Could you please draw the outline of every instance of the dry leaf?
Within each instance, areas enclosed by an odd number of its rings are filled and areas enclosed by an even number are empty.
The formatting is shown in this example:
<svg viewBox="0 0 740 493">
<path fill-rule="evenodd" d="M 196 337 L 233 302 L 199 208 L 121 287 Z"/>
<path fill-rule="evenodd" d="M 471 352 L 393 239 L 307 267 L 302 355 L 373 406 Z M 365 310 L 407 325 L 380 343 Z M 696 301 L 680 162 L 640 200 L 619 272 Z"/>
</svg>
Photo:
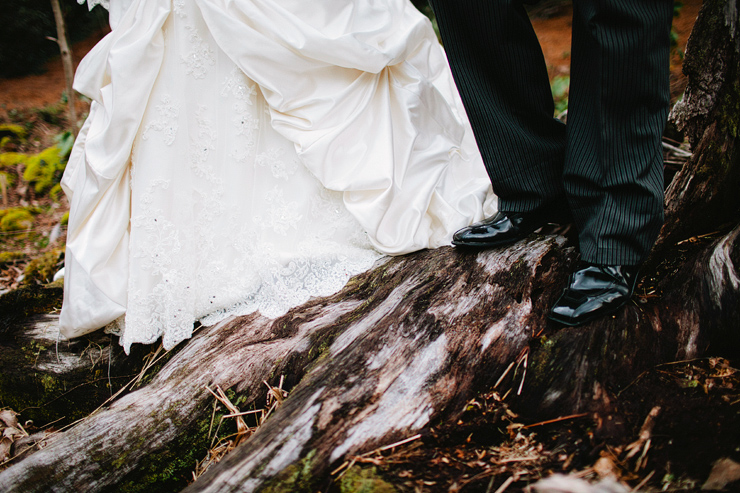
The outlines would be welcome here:
<svg viewBox="0 0 740 493">
<path fill-rule="evenodd" d="M 0 441 L 0 463 L 6 461 L 10 456 L 10 450 L 12 445 L 12 441 L 8 438 L 2 438 Z"/>
<path fill-rule="evenodd" d="M 582 479 L 570 476 L 555 474 L 528 487 L 528 491 L 534 493 L 629 493 L 629 490 L 619 483 L 611 479 L 607 479 L 595 484 L 592 484 Z"/>
<path fill-rule="evenodd" d="M 593 467 L 594 472 L 602 479 L 607 478 L 618 478 L 618 469 L 614 462 L 608 457 L 600 457 L 596 462 Z"/>
<path fill-rule="evenodd" d="M 718 460 L 714 465 L 707 480 L 701 488 L 703 490 L 723 490 L 729 484 L 740 480 L 740 464 L 728 458 L 724 458 Z"/>
<path fill-rule="evenodd" d="M 9 409 L 5 409 L 0 411 L 0 422 L 2 422 L 8 427 L 18 427 L 17 413 Z"/>
<path fill-rule="evenodd" d="M 22 431 L 16 428 L 12 427 L 8 427 L 3 430 L 2 437 L 10 439 L 12 441 L 14 441 L 14 437 L 19 436 L 23 436 L 24 434 Z"/>
</svg>

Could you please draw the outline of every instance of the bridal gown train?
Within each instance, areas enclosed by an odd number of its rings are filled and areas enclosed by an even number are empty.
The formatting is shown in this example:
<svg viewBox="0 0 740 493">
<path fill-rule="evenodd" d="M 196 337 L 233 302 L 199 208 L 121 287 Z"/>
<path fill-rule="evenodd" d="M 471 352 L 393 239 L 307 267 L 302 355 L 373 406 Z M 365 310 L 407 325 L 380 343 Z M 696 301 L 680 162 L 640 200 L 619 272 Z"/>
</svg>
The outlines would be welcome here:
<svg viewBox="0 0 740 493">
<path fill-rule="evenodd" d="M 72 152 L 62 183 L 71 205 L 65 263 L 65 297 L 60 322 L 63 336 L 76 337 L 110 324 L 118 326 L 125 351 L 134 343 L 151 343 L 161 338 L 166 349 L 191 336 L 195 320 L 209 325 L 226 317 L 258 311 L 273 318 L 313 297 L 336 293 L 354 275 L 368 269 L 384 254 L 395 255 L 448 244 L 454 231 L 495 211 L 496 201 L 442 51 L 429 21 L 405 0 L 110 0 L 112 31 L 80 62 L 74 88 L 94 101 Z"/>
</svg>

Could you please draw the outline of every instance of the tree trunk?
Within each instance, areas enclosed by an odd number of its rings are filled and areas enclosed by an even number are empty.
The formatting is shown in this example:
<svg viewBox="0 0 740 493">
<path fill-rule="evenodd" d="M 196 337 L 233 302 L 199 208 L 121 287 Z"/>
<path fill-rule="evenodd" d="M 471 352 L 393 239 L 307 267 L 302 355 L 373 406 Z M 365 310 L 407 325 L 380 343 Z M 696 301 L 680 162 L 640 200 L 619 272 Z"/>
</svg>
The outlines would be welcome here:
<svg viewBox="0 0 740 493">
<path fill-rule="evenodd" d="M 71 51 L 69 46 L 64 19 L 59 2 L 59 0 L 51 0 L 51 4 L 54 15 L 57 32 L 57 38 L 55 41 L 59 44 L 64 71 L 66 86 L 67 100 L 71 126 L 75 135 L 77 134 L 76 94 L 73 88 L 74 72 L 74 68 Z"/>
<path fill-rule="evenodd" d="M 705 0 L 688 41 L 683 69 L 689 80 L 683 99 L 672 109 L 671 118 L 679 129 L 687 135 L 694 154 L 674 178 L 666 193 L 666 222 L 652 257 L 660 257 L 674 243 L 693 235 L 712 232 L 736 224 L 740 213 L 740 147 L 738 143 L 740 128 L 740 31 L 737 0 Z"/>
<path fill-rule="evenodd" d="M 670 186 L 667 197 L 668 219 L 644 284 L 657 294 L 641 296 L 619 313 L 581 328 L 562 328 L 547 322 L 547 311 L 560 292 L 577 255 L 561 236 L 534 236 L 508 248 L 468 254 L 448 247 L 396 258 L 354 279 L 337 295 L 312 301 L 273 321 L 254 314 L 202 329 L 175 354 L 148 385 L 117 400 L 57 437 L 38 451 L 0 473 L 2 491 L 86 491 L 155 490 L 158 485 L 170 492 L 185 486 L 186 480 L 171 473 L 174 468 L 187 471 L 204 452 L 212 413 L 210 388 L 231 389 L 245 400 L 242 409 L 265 398 L 265 380 L 274 384 L 285 375 L 290 394 L 281 407 L 246 441 L 187 488 L 187 492 L 268 491 L 315 491 L 331 480 L 331 472 L 353 456 L 415 435 L 433 422 L 455 420 L 470 397 L 493 386 L 508 390 L 521 414 L 539 419 L 581 412 L 612 413 L 613 395 L 630 384 L 639 374 L 657 364 L 700 356 L 710 347 L 738 347 L 737 322 L 740 312 L 740 229 L 736 190 L 728 185 L 738 176 L 737 131 L 738 81 L 737 1 L 705 0 L 685 61 L 690 84 L 682 106 L 673 112 L 694 145 L 694 155 Z M 676 241 L 707 229 L 724 228 L 714 241 L 701 240 L 686 251 L 678 267 L 665 266 L 664 257 L 677 251 Z M 708 87 L 705 66 L 716 67 L 712 81 L 723 81 Z M 702 51 L 704 40 L 719 40 L 714 48 Z"/>
</svg>

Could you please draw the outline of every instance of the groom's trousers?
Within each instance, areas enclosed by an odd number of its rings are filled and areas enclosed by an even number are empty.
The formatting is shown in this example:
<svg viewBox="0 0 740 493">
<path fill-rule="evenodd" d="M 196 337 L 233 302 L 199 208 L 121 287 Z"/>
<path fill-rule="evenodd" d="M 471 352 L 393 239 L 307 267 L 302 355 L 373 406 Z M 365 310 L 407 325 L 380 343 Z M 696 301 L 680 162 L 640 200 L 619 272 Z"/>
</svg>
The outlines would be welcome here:
<svg viewBox="0 0 740 493">
<path fill-rule="evenodd" d="M 554 106 L 544 57 L 521 0 L 431 0 L 450 64 L 502 211 L 527 212 L 541 207 L 556 208 L 567 203 L 579 232 L 581 259 L 595 263 L 615 265 L 635 265 L 644 260 L 655 241 L 663 221 L 663 166 L 660 140 L 667 117 L 669 102 L 669 35 L 673 12 L 673 0 L 573 0 L 573 16 L 569 102 L 567 126 L 553 117 Z"/>
</svg>

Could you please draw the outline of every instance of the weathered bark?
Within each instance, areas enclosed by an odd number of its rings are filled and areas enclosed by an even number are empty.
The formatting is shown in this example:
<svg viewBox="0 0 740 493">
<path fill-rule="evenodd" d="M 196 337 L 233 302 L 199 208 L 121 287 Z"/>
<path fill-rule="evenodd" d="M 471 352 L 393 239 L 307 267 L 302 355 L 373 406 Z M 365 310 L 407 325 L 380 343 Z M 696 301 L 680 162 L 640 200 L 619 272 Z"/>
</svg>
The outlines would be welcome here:
<svg viewBox="0 0 740 493">
<path fill-rule="evenodd" d="M 150 348 L 138 348 L 127 358 L 114 337 L 99 331 L 86 337 L 70 341 L 58 340 L 58 315 L 47 313 L 61 306 L 62 288 L 58 283 L 47 286 L 27 285 L 0 297 L 0 368 L 0 406 L 24 412 L 22 418 L 40 425 L 64 418 L 58 425 L 63 425 L 86 416 L 141 371 L 144 364 L 143 356 L 150 352 Z"/>
<path fill-rule="evenodd" d="M 740 253 L 740 227 L 703 254 L 681 274 L 676 285 L 682 287 L 646 311 L 635 305 L 611 318 L 576 329 L 559 329 L 545 323 L 543 317 L 560 286 L 551 282 L 527 281 L 520 295 L 499 290 L 517 279 L 503 277 L 497 290 L 495 278 L 506 270 L 488 271 L 486 277 L 476 281 L 483 289 L 465 293 L 447 286 L 453 297 L 461 295 L 475 302 L 482 319 L 462 310 L 467 308 L 447 299 L 439 310 L 434 302 L 420 315 L 398 319 L 392 312 L 390 322 L 429 342 L 405 341 L 382 329 L 382 323 L 353 349 L 336 351 L 341 335 L 330 351 L 330 359 L 312 371 L 293 392 L 284 409 L 249 441 L 185 491 L 192 492 L 280 491 L 308 491 L 344 458 L 411 435 L 431 419 L 455 419 L 462 411 L 465 400 L 479 390 L 487 388 L 503 373 L 506 365 L 530 350 L 528 373 L 506 382 L 515 392 L 524 380 L 517 408 L 539 418 L 589 411 L 610 412 L 610 396 L 657 363 L 698 356 L 719 320 L 711 317 L 719 315 L 728 323 L 737 313 L 740 300 L 740 276 L 729 256 Z M 562 279 L 563 266 L 573 259 L 571 253 L 562 251 L 541 258 L 538 265 L 527 262 L 525 271 L 534 273 L 540 280 Z M 688 310 L 679 310 L 687 287 L 703 293 Z M 422 321 L 431 315 L 444 331 L 436 337 Z M 401 353 L 381 361 L 375 360 L 391 347 L 402 348 Z M 479 295 L 488 292 L 511 306 L 501 316 L 501 301 Z M 478 261 L 491 262 L 497 254 L 479 254 Z M 384 364 L 384 371 L 375 376 L 373 369 Z M 396 367 L 388 374 L 385 370 L 391 360 Z M 537 243 L 528 244 L 523 252 L 538 247 Z M 475 281 L 460 273 L 465 284 Z M 533 337 L 543 329 L 545 337 Z"/>
<path fill-rule="evenodd" d="M 272 322 L 254 314 L 201 330 L 159 373 L 153 382 L 77 425 L 46 447 L 0 474 L 0 488 L 9 491 L 114 491 L 126 483 L 143 481 L 136 469 L 154 457 L 166 461 L 173 448 L 181 453 L 187 435 L 209 416 L 207 385 L 233 388 L 255 400 L 263 395 L 262 380 L 284 374 L 292 381 L 300 381 L 284 404 L 253 437 L 190 487 L 189 491 L 305 491 L 327 479 L 329 470 L 349 456 L 410 436 L 433 420 L 456 418 L 468 398 L 491 386 L 524 351 L 531 351 L 519 407 L 539 416 L 605 409 L 609 395 L 655 364 L 700 354 L 720 312 L 727 322 L 738 314 L 738 228 L 687 266 L 675 286 L 657 305 L 631 306 L 614 317 L 581 329 L 561 329 L 546 325 L 545 314 L 564 281 L 575 253 L 553 237 L 523 242 L 505 250 L 466 254 L 447 248 L 395 259 L 353 281 L 344 291 L 332 297 L 314 301 Z M 676 310 L 688 294 L 695 303 L 686 310 Z M 517 390 L 521 376 L 504 383 Z"/>
<path fill-rule="evenodd" d="M 733 226 L 740 216 L 740 149 L 738 141 L 740 137 L 740 31 L 737 0 L 705 0 L 689 39 L 683 69 L 689 80 L 683 99 L 672 109 L 671 118 L 679 129 L 686 134 L 692 147 L 693 155 L 674 178 L 666 193 L 666 222 L 653 256 L 662 256 L 671 245 L 690 236 L 714 231 L 727 225 Z"/>
</svg>

